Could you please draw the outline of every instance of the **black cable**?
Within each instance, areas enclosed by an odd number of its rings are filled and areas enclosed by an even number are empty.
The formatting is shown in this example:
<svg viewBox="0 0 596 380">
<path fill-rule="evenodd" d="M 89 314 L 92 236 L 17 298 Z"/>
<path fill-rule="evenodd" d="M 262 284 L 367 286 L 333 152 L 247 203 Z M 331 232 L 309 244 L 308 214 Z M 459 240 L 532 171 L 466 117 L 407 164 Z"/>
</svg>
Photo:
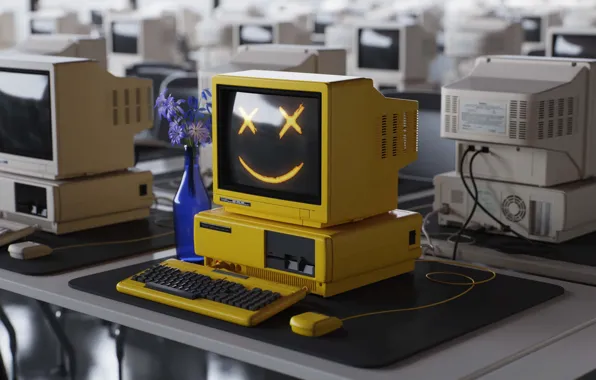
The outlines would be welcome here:
<svg viewBox="0 0 596 380">
<path fill-rule="evenodd" d="M 455 261 L 457 257 L 457 253 L 459 242 L 464 231 L 471 221 L 474 215 L 479 204 L 478 197 L 478 189 L 474 181 L 473 183 L 474 191 L 474 196 L 471 197 L 474 201 L 473 207 L 469 213 L 467 218 L 458 231 L 455 238 L 454 243 L 452 258 Z M 459 167 L 460 177 L 463 183 L 466 184 L 463 169 L 463 164 L 468 153 L 472 151 L 469 147 L 464 153 L 461 158 L 459 163 Z M 475 159 L 479 154 L 484 153 L 480 150 L 474 152 L 469 162 L 469 172 L 472 173 L 472 166 Z"/>
<path fill-rule="evenodd" d="M 513 233 L 517 237 L 518 237 L 527 241 L 533 245 L 534 242 L 521 234 L 515 231 L 508 225 L 502 222 L 489 211 L 479 202 L 477 201 L 477 197 L 474 196 L 474 194 L 464 179 L 463 183 L 466 190 L 472 199 L 474 199 L 480 209 L 500 226 L 503 232 L 509 232 Z M 472 168 L 470 165 L 470 173 L 469 173 L 472 184 L 476 187 L 475 177 L 474 177 Z M 479 152 L 488 153 L 488 148 L 482 148 Z"/>
</svg>

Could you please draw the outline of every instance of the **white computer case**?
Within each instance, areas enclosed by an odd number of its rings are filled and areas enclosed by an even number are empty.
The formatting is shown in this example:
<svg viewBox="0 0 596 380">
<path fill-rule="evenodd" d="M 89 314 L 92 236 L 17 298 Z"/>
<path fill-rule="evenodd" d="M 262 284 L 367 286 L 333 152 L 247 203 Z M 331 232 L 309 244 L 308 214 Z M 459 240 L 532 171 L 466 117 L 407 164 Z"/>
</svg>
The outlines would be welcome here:
<svg viewBox="0 0 596 380">
<path fill-rule="evenodd" d="M 29 225 L 36 225 L 41 229 L 50 233 L 61 234 L 115 224 L 148 217 L 153 202 L 152 189 L 153 178 L 151 172 L 145 171 L 130 170 L 120 172 L 69 180 L 55 181 L 23 176 L 0 172 L 0 218 Z"/>
<path fill-rule="evenodd" d="M 530 239 L 547 242 L 559 243 L 596 231 L 596 203 L 593 198 L 596 193 L 596 179 L 590 179 L 549 188 L 545 188 L 504 182 L 476 179 L 480 203 L 499 220 L 513 230 Z M 434 178 L 435 194 L 434 209 L 440 209 L 443 205 L 448 205 L 449 213 L 438 213 L 439 225 L 461 225 L 471 212 L 474 202 L 466 190 L 459 175 L 455 171 L 438 175 Z M 488 232 L 502 234 L 501 226 L 478 207 L 469 227 L 485 227 Z M 471 181 L 467 177 L 467 182 L 473 191 Z"/>
</svg>

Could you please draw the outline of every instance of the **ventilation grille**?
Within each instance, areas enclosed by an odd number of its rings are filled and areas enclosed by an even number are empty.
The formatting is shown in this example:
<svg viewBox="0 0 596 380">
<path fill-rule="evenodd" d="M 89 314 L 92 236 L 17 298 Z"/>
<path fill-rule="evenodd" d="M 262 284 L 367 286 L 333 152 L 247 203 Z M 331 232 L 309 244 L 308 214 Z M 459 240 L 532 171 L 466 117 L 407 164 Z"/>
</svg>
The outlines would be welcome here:
<svg viewBox="0 0 596 380">
<path fill-rule="evenodd" d="M 549 139 L 573 134 L 574 130 L 575 98 L 573 97 L 544 100 L 538 102 L 538 124 L 537 139 Z"/>
<path fill-rule="evenodd" d="M 527 101 L 518 101 L 512 100 L 509 104 L 509 138 L 514 139 L 526 139 L 527 134 Z"/>
<path fill-rule="evenodd" d="M 308 288 L 310 292 L 315 292 L 317 289 L 317 285 L 316 281 L 302 278 L 295 276 L 276 272 L 271 270 L 255 268 L 251 267 L 246 267 L 246 274 L 249 276 L 255 277 L 274 282 L 296 287 L 304 287 Z"/>
<path fill-rule="evenodd" d="M 380 133 L 381 137 L 380 146 L 381 159 L 385 159 L 389 157 L 397 157 L 401 154 L 414 153 L 418 151 L 418 114 L 416 110 L 411 112 L 396 113 L 389 115 L 382 115 L 380 123 Z"/>
<path fill-rule="evenodd" d="M 502 203 L 502 212 L 506 219 L 512 222 L 518 222 L 524 219 L 526 212 L 526 206 L 524 201 L 518 196 L 514 195 L 509 195 L 511 196 L 506 197 Z"/>
<path fill-rule="evenodd" d="M 459 190 L 451 190 L 451 202 L 454 204 L 463 204 L 464 196 L 463 191 Z"/>
<path fill-rule="evenodd" d="M 458 124 L 458 117 L 459 97 L 457 96 L 448 95 L 444 96 L 443 113 L 444 121 L 443 119 L 444 127 L 444 131 L 447 132 L 457 133 Z"/>
<path fill-rule="evenodd" d="M 530 213 L 529 234 L 536 236 L 549 236 L 551 231 L 551 203 L 547 202 L 540 201 L 536 201 L 532 200 L 530 203 Z"/>
<path fill-rule="evenodd" d="M 132 89 L 112 90 L 112 122 L 115 126 L 123 124 L 128 125 L 132 123 L 140 123 L 144 121 L 143 118 L 143 92 L 141 88 Z M 147 87 L 145 90 L 146 103 L 147 111 L 145 120 L 152 121 L 153 117 L 152 95 L 151 88 Z"/>
</svg>

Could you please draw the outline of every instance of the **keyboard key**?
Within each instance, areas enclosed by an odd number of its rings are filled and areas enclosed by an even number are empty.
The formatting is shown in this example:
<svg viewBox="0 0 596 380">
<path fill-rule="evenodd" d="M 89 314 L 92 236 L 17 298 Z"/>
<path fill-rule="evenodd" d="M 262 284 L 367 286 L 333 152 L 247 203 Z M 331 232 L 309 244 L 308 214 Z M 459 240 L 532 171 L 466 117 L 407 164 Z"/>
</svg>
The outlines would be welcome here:
<svg viewBox="0 0 596 380">
<path fill-rule="evenodd" d="M 153 282 L 149 282 L 144 286 L 150 289 L 162 292 L 181 297 L 189 299 L 194 299 L 198 298 L 198 294 L 171 287 L 164 284 Z"/>
</svg>

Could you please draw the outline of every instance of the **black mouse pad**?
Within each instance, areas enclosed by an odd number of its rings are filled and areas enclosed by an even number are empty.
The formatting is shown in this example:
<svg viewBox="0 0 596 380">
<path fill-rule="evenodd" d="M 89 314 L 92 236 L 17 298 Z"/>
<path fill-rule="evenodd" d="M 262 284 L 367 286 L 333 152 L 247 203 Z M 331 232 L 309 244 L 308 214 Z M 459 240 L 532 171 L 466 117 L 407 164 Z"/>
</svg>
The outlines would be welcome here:
<svg viewBox="0 0 596 380">
<path fill-rule="evenodd" d="M 596 247 L 596 232 L 585 235 L 560 244 L 537 242 L 531 243 L 526 240 L 515 237 L 491 234 L 480 231 L 467 231 L 463 233 L 473 238 L 475 245 L 480 246 L 502 252 L 508 254 L 521 254 L 533 256 L 551 260 L 567 262 L 576 264 L 596 267 L 596 256 L 594 253 L 594 247 Z M 455 227 L 438 226 L 438 221 L 436 216 L 432 216 L 428 218 L 427 230 L 433 239 L 445 239 L 451 234 L 457 233 L 459 229 Z M 433 196 L 398 204 L 399 208 L 416 211 L 424 215 L 432 211 Z M 480 209 L 475 212 L 482 212 Z"/>
<path fill-rule="evenodd" d="M 25 275 L 48 275 L 72 270 L 105 262 L 145 253 L 163 250 L 175 246 L 172 213 L 155 210 L 152 211 L 148 219 L 134 221 L 62 235 L 56 235 L 41 231 L 36 232 L 23 240 L 32 241 L 47 245 L 56 250 L 47 256 L 32 260 L 20 260 L 11 258 L 6 247 L 0 248 L 0 268 Z"/>
<path fill-rule="evenodd" d="M 292 316 L 309 311 L 315 311 L 331 316 L 343 318 L 359 314 L 428 305 L 451 298 L 465 291 L 469 287 L 440 284 L 429 280 L 424 276 L 430 272 L 450 271 L 467 275 L 478 281 L 489 277 L 489 273 L 435 262 L 418 262 L 414 272 L 390 279 L 326 299 L 310 294 L 306 299 L 255 327 L 248 328 L 117 292 L 116 283 L 151 266 L 159 260 L 105 272 L 72 280 L 69 285 L 75 289 L 222 330 L 347 365 L 364 368 L 384 367 L 535 306 L 563 294 L 565 290 L 560 286 L 502 275 L 487 283 L 476 286 L 463 296 L 444 304 L 419 310 L 381 314 L 346 321 L 343 328 L 320 338 L 305 337 L 292 333 L 288 322 Z M 437 275 L 437 279 L 460 282 L 466 281 L 458 276 L 441 277 Z"/>
</svg>

